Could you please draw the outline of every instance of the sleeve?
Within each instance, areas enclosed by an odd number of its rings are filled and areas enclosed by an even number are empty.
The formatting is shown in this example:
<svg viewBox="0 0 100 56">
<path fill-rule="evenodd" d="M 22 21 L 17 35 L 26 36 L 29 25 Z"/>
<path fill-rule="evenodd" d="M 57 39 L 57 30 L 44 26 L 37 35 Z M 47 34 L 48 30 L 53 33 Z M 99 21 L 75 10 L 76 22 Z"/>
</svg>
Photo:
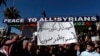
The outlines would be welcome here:
<svg viewBox="0 0 100 56">
<path fill-rule="evenodd" d="M 7 40 L 5 44 L 11 44 L 15 42 L 15 40 Z"/>
</svg>

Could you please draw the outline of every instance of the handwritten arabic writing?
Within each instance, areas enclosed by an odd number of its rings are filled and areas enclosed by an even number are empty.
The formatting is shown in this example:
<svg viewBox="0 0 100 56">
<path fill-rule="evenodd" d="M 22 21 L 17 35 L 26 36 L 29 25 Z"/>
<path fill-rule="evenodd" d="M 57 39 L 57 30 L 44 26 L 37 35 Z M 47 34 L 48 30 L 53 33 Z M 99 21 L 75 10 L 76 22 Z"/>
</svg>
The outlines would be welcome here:
<svg viewBox="0 0 100 56">
<path fill-rule="evenodd" d="M 49 41 L 53 41 L 51 42 L 55 43 L 60 40 L 62 40 L 64 42 L 65 41 L 66 42 L 73 39 L 76 39 L 76 35 L 72 32 L 71 32 L 74 37 L 75 38 L 71 37 L 69 38 L 65 38 L 65 37 L 58 34 L 58 37 L 56 38 L 53 37 L 43 40 L 42 41 L 39 37 L 40 43 L 45 44 L 49 42 Z M 54 39 L 53 40 L 53 38 L 54 38 Z"/>
<path fill-rule="evenodd" d="M 42 40 L 39 38 L 41 44 L 46 44 L 53 39 L 52 37 L 48 39 Z"/>
<path fill-rule="evenodd" d="M 64 37 L 59 35 L 59 33 L 57 38 L 53 38 L 53 37 L 43 40 L 42 40 L 39 38 L 41 44 L 46 44 L 50 41 L 53 43 L 55 43 L 60 40 L 64 42 L 66 42 L 70 40 L 77 39 L 75 37 L 73 38 L 74 37 L 66 38 Z"/>
<path fill-rule="evenodd" d="M 50 26 L 52 27 L 45 27 L 47 28 L 41 27 L 45 25 L 44 21 L 43 23 L 40 24 L 40 26 L 39 31 L 48 30 L 51 32 L 55 31 L 54 30 L 58 31 L 63 30 L 61 31 L 66 30 L 68 30 L 74 27 L 74 25 L 70 22 L 69 21 L 70 26 L 69 27 L 65 27 L 64 29 L 64 25 L 60 22 L 55 22 Z M 58 28 L 57 26 L 58 23 Z"/>
<path fill-rule="evenodd" d="M 52 42 L 55 43 L 55 42 L 60 40 L 64 41 L 64 37 L 59 35 L 59 33 L 57 39 L 56 39 Z"/>
<path fill-rule="evenodd" d="M 65 43 L 66 42 L 70 40 L 77 39 L 75 38 L 68 38 L 70 39 L 65 39 Z"/>
</svg>

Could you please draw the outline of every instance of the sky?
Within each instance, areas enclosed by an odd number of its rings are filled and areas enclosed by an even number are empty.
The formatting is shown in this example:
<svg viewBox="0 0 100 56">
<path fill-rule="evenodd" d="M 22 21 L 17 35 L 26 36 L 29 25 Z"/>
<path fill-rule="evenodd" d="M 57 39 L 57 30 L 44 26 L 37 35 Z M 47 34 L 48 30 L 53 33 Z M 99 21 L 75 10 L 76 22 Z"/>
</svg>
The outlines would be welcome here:
<svg viewBox="0 0 100 56">
<path fill-rule="evenodd" d="M 15 0 L 14 6 L 20 11 L 20 14 L 22 18 L 37 17 L 42 17 L 41 13 L 45 10 L 47 15 L 47 16 L 51 17 L 56 16 L 71 16 L 69 15 L 73 16 L 88 15 L 93 15 L 94 16 L 98 14 L 99 16 L 100 14 L 100 0 Z M 0 27 L 4 26 L 4 24 L 2 22 L 4 18 L 3 13 L 3 11 L 5 7 L 3 4 L 1 7 L 0 5 Z M 8 7 L 12 6 L 13 4 L 13 0 L 7 0 L 7 3 Z M 18 30 L 13 29 L 12 32 L 14 31 L 18 33 Z"/>
</svg>

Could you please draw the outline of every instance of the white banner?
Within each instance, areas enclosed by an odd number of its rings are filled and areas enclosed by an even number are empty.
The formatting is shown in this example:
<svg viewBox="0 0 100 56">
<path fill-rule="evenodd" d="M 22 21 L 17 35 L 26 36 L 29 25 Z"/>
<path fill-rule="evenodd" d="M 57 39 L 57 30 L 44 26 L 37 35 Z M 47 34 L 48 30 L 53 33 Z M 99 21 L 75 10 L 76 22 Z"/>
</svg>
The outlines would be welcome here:
<svg viewBox="0 0 100 56">
<path fill-rule="evenodd" d="M 92 36 L 91 39 L 93 41 L 99 41 L 99 36 Z"/>
<path fill-rule="evenodd" d="M 38 27 L 37 28 L 38 34 L 37 38 L 38 36 L 38 45 L 49 45 L 62 44 L 73 43 L 77 42 L 77 37 L 75 31 L 73 22 L 38 22 Z"/>
</svg>

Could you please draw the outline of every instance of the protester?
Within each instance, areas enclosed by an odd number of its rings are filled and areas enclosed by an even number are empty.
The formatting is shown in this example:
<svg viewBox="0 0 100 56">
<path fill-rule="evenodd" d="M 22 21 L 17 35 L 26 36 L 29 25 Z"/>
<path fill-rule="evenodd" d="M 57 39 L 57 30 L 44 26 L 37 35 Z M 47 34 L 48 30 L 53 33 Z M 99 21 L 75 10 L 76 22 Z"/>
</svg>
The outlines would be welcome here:
<svg viewBox="0 0 100 56">
<path fill-rule="evenodd" d="M 86 51 L 83 51 L 80 56 L 100 56 L 100 54 L 95 51 L 94 44 L 92 43 L 88 43 L 86 49 Z"/>
<path fill-rule="evenodd" d="M 100 47 L 97 47 L 96 50 L 96 52 L 100 54 Z"/>
<path fill-rule="evenodd" d="M 5 55 L 7 56 L 11 56 L 11 53 L 10 55 L 13 45 L 14 47 L 14 43 L 17 41 L 18 37 L 18 36 L 15 35 L 13 38 L 14 39 L 9 40 L 11 39 L 7 39 L 4 44 L 2 48 L 4 51 L 5 49 Z"/>
<path fill-rule="evenodd" d="M 2 37 L 0 39 L 0 56 L 100 56 L 100 33 L 99 29 L 98 31 L 86 30 L 88 31 L 84 30 L 86 31 L 78 31 L 77 34 L 78 37 L 77 38 L 78 42 L 76 43 L 63 44 L 59 45 L 53 45 L 39 46 L 37 45 L 37 41 L 36 37 L 33 41 L 33 38 L 32 40 L 24 36 L 17 35 L 13 35 L 12 38 L 9 38 L 9 36 L 4 37 L 6 38 Z M 97 40 L 93 41 L 92 41 L 91 37 L 93 36 L 97 36 L 98 38 Z"/>
<path fill-rule="evenodd" d="M 77 56 L 80 56 L 81 51 L 80 48 L 80 44 L 76 44 L 75 47 L 74 47 L 77 53 Z"/>
<path fill-rule="evenodd" d="M 27 51 L 28 49 L 28 55 L 26 56 L 34 56 L 35 54 L 35 52 L 33 48 L 33 43 L 32 42 L 28 42 Z"/>
</svg>

